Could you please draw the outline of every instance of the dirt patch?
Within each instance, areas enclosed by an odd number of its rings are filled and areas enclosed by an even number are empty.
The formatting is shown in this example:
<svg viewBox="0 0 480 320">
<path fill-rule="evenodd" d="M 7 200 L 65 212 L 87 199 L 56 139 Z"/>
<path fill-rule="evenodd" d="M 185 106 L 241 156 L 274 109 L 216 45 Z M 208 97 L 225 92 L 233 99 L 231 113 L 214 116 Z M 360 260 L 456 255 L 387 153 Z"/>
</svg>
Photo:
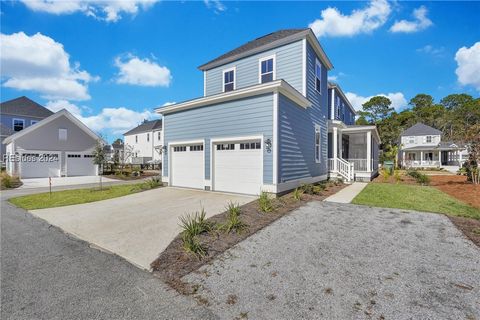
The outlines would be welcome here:
<svg viewBox="0 0 480 320">
<path fill-rule="evenodd" d="M 460 217 L 452 216 L 448 216 L 448 217 L 457 228 L 463 232 L 463 234 L 479 247 L 480 247 L 480 221 L 475 219 Z"/>
<path fill-rule="evenodd" d="M 154 274 L 182 294 L 192 294 L 195 290 L 181 280 L 182 277 L 200 268 L 228 249 L 267 226 L 281 217 L 286 215 L 310 201 L 320 201 L 337 192 L 346 186 L 342 184 L 336 185 L 332 183 L 328 183 L 327 188 L 318 195 L 313 195 L 303 194 L 301 200 L 294 200 L 292 193 L 284 195 L 273 200 L 275 211 L 268 213 L 262 213 L 259 209 L 258 201 L 254 201 L 241 206 L 240 219 L 249 226 L 246 230 L 240 233 L 233 232 L 229 233 L 214 231 L 199 235 L 198 239 L 207 250 L 207 255 L 201 259 L 184 251 L 181 235 L 178 235 L 151 265 Z M 217 224 L 223 224 L 227 219 L 227 213 L 225 212 L 207 219 L 208 221 Z"/>
<path fill-rule="evenodd" d="M 437 176 L 430 176 L 431 180 L 430 185 L 435 187 L 457 199 L 477 208 L 480 208 L 480 185 L 476 185 L 468 182 L 466 176 L 456 175 L 444 176 L 441 175 Z"/>
</svg>

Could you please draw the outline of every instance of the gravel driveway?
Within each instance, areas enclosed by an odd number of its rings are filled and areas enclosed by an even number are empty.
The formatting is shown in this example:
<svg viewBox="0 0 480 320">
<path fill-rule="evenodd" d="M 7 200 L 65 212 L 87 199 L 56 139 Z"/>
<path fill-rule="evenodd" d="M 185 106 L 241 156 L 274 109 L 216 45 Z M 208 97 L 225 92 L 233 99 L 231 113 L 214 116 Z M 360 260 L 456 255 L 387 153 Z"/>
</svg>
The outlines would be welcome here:
<svg viewBox="0 0 480 320">
<path fill-rule="evenodd" d="M 372 208 L 361 206 L 320 202 L 312 202 L 254 235 L 227 252 L 213 263 L 184 278 L 198 287 L 197 298 L 208 304 L 210 309 L 222 318 L 277 319 L 480 319 L 480 250 L 462 235 L 445 216 L 441 215 L 391 209 Z"/>
</svg>

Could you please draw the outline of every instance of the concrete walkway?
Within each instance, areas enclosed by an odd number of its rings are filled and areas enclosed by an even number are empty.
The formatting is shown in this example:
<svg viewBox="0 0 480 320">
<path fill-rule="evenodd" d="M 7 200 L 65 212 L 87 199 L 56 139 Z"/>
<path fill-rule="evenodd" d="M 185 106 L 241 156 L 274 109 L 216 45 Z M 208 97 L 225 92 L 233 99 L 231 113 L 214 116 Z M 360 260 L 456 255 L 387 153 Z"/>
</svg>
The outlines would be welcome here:
<svg viewBox="0 0 480 320">
<path fill-rule="evenodd" d="M 242 205 L 256 199 L 256 197 L 250 196 L 165 187 L 117 198 L 83 204 L 36 210 L 31 210 L 32 214 L 63 230 L 108 252 L 117 254 L 142 269 L 149 270 L 150 265 L 175 237 L 180 232 L 179 217 L 187 213 L 198 211 L 203 207 L 209 217 L 224 211 L 229 201 Z"/>
<path fill-rule="evenodd" d="M 324 201 L 330 202 L 341 203 L 349 203 L 366 187 L 368 183 L 356 182 L 354 182 L 354 183 L 341 190 L 335 194 L 325 199 Z"/>
</svg>

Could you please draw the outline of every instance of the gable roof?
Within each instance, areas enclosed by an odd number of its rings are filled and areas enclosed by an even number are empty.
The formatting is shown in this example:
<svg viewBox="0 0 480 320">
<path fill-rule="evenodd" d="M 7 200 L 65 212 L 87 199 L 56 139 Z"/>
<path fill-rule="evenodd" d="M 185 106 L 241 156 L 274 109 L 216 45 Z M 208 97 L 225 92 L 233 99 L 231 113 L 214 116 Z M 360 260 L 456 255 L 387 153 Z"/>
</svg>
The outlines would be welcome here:
<svg viewBox="0 0 480 320">
<path fill-rule="evenodd" d="M 301 29 L 284 29 L 260 37 L 246 43 L 212 60 L 198 67 L 199 70 L 205 71 L 248 56 L 271 49 L 306 38 L 309 40 L 312 46 L 328 69 L 332 69 L 333 65 L 322 48 L 313 32 L 310 28 L 303 28 Z"/>
<path fill-rule="evenodd" d="M 24 116 L 28 116 L 38 118 L 45 118 L 53 114 L 53 112 L 39 104 L 28 98 L 24 96 L 17 98 L 0 103 L 0 114 L 4 114 Z"/>
<path fill-rule="evenodd" d="M 441 131 L 429 126 L 422 123 L 418 123 L 405 130 L 401 133 L 401 136 L 413 136 L 432 135 L 441 135 L 442 133 Z"/>
<path fill-rule="evenodd" d="M 102 139 L 82 122 L 65 109 L 59 111 L 33 125 L 29 126 L 26 128 L 16 133 L 5 138 L 2 143 L 7 144 L 23 136 L 28 134 L 37 129 L 45 125 L 62 116 L 66 117 L 91 137 L 96 140 L 102 140 L 103 144 L 106 142 Z"/>
<path fill-rule="evenodd" d="M 334 89 L 338 91 L 340 95 L 354 114 L 355 115 L 357 115 L 357 112 L 351 104 L 350 102 L 339 85 L 335 83 L 331 82 L 328 82 L 328 88 L 330 89 Z"/>
<path fill-rule="evenodd" d="M 129 135 L 153 131 L 153 130 L 162 129 L 162 121 L 163 120 L 159 119 L 158 120 L 144 121 L 143 123 L 136 127 L 130 130 L 123 134 L 124 135 Z"/>
</svg>

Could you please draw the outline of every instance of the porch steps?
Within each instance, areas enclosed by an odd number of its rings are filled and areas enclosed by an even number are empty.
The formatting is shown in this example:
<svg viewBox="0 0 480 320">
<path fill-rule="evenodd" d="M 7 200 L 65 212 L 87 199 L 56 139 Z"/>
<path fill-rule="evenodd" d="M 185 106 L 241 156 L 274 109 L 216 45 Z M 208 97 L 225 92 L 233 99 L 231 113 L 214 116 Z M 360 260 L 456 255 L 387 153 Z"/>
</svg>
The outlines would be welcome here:
<svg viewBox="0 0 480 320">
<path fill-rule="evenodd" d="M 358 182 L 353 182 L 352 184 L 346 187 L 335 194 L 331 195 L 323 201 L 331 202 L 340 203 L 349 203 L 366 187 L 368 183 Z"/>
</svg>

